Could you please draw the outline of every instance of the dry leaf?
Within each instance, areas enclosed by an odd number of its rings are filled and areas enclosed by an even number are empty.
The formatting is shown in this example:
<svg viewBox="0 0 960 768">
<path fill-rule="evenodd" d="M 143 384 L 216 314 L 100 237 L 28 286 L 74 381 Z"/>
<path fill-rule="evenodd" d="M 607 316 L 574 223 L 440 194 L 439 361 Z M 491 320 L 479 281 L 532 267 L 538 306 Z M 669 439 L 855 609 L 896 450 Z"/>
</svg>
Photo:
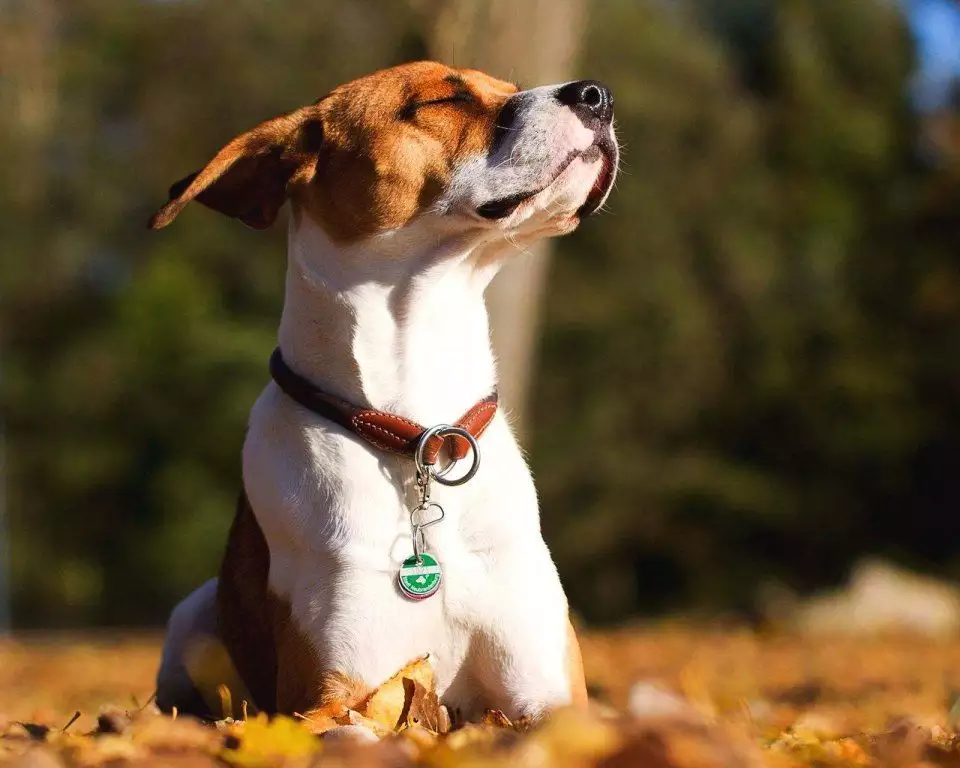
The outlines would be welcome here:
<svg viewBox="0 0 960 768">
<path fill-rule="evenodd" d="M 525 742 L 545 748 L 556 760 L 578 758 L 590 760 L 609 755 L 619 748 L 624 740 L 612 723 L 605 722 L 578 708 L 566 708 L 556 712 L 538 729 L 532 732 Z"/>
<path fill-rule="evenodd" d="M 372 693 L 356 710 L 359 714 L 390 730 L 394 730 L 405 723 L 405 716 L 409 709 L 411 692 L 405 683 L 405 679 L 418 683 L 427 691 L 433 692 L 435 688 L 435 673 L 427 655 L 411 662 Z"/>
<path fill-rule="evenodd" d="M 487 726 L 511 729 L 515 728 L 512 722 L 501 710 L 487 710 L 484 715 L 482 723 Z"/>
<path fill-rule="evenodd" d="M 470 723 L 449 734 L 443 741 L 443 745 L 453 751 L 460 751 L 479 746 L 484 746 L 492 744 L 498 736 L 496 732 L 474 723 Z"/>
<path fill-rule="evenodd" d="M 891 768 L 899 768 L 920 762 L 925 746 L 931 739 L 930 731 L 907 720 L 902 720 L 894 724 L 889 731 L 879 735 L 873 739 L 873 754 L 884 766 Z"/>
<path fill-rule="evenodd" d="M 110 763 L 121 763 L 125 761 L 143 760 L 148 753 L 144 749 L 129 739 L 122 736 L 109 734 L 96 738 L 91 738 L 70 735 L 58 738 L 57 742 L 61 749 L 61 753 L 67 757 L 69 763 L 82 768 L 100 766 Z"/>
<path fill-rule="evenodd" d="M 418 752 L 423 753 L 433 748 L 438 744 L 439 738 L 436 732 L 417 725 L 411 725 L 403 730 L 401 733 L 403 739 L 411 743 L 416 747 Z"/>
<path fill-rule="evenodd" d="M 409 727 L 418 726 L 429 730 L 435 733 L 442 733 L 449 729 L 449 718 L 442 709 L 437 694 L 417 681 L 410 678 L 404 678 L 403 682 L 406 699 L 406 707 L 401 717 L 403 724 Z"/>
<path fill-rule="evenodd" d="M 199 752 L 207 754 L 215 754 L 222 747 L 223 737 L 218 731 L 190 718 L 172 718 L 153 715 L 145 715 L 135 719 L 127 731 L 135 742 L 152 751 L 168 754 L 178 752 Z"/>
<path fill-rule="evenodd" d="M 509 754 L 501 748 L 505 743 L 514 739 L 517 735 L 512 732 L 471 723 L 454 731 L 440 741 L 436 747 L 424 755 L 423 762 L 432 768 L 462 768 L 462 766 L 488 766 L 492 768 L 501 764 L 501 759 L 493 761 L 493 755 L 497 754 L 502 759 L 509 758 Z M 510 758 L 512 766 L 517 764 Z"/>
<path fill-rule="evenodd" d="M 353 710 L 347 710 L 343 717 L 337 719 L 338 725 L 353 725 L 365 727 L 381 738 L 394 734 L 394 729 L 385 727 L 377 721 L 367 717 Z"/>
<path fill-rule="evenodd" d="M 305 728 L 315 735 L 320 735 L 339 726 L 337 719 L 331 715 L 318 710 L 309 712 L 307 715 L 299 716 L 298 718 Z M 341 718 L 346 716 L 346 710 L 344 709 L 338 713 Z"/>
<path fill-rule="evenodd" d="M 52 750 L 44 748 L 34 748 L 25 755 L 19 758 L 15 764 L 18 768 L 63 768 L 64 764 L 60 757 Z M 0 751 L 0 758 L 4 754 Z"/>
<path fill-rule="evenodd" d="M 870 757 L 864 750 L 854 739 L 846 738 L 832 743 L 831 750 L 837 757 L 841 761 L 852 765 L 863 766 L 871 765 L 872 761 Z"/>
<path fill-rule="evenodd" d="M 260 714 L 253 718 L 234 725 L 231 735 L 235 738 L 236 747 L 223 749 L 220 754 L 221 758 L 235 765 L 249 767 L 261 766 L 266 763 L 277 762 L 292 758 L 304 758 L 320 750 L 320 741 L 309 731 L 292 718 L 281 716 L 268 719 L 266 715 Z"/>
<path fill-rule="evenodd" d="M 240 766 L 284 763 L 292 768 L 407 768 L 414 765 L 435 768 L 629 768 L 636 765 L 654 768 L 750 768 L 762 764 L 768 768 L 960 768 L 960 736 L 946 718 L 947 703 L 958 699 L 951 686 L 960 685 L 960 646 L 894 638 L 823 644 L 780 635 L 770 638 L 747 632 L 712 634 L 671 628 L 587 635 L 583 641 L 589 679 L 609 692 L 608 708 L 556 713 L 526 732 L 523 718 L 514 722 L 493 710 L 481 724 L 473 723 L 445 735 L 444 708 L 438 703 L 430 665 L 417 659 L 364 701 L 365 714 L 386 717 L 388 724 L 341 706 L 307 713 L 307 719 L 277 727 L 260 722 L 269 734 L 257 737 L 258 726 L 220 720 L 213 728 L 187 717 L 162 717 L 149 705 L 143 711 L 99 710 L 104 701 L 128 702 L 133 690 L 145 699 L 155 671 L 157 647 L 146 642 L 94 648 L 83 641 L 32 647 L 0 642 L 0 706 L 10 719 L 0 718 L 0 768 L 77 768 L 111 768 L 133 762 L 153 768 L 211 768 L 222 752 Z M 621 714 L 632 692 L 646 693 L 638 680 L 675 691 L 683 679 L 689 689 L 716 709 L 713 723 L 662 707 L 641 707 L 642 720 Z M 64 734 L 60 730 L 78 707 L 85 715 Z M 46 724 L 35 731 L 38 741 L 13 720 Z M 352 726 L 321 739 L 311 734 L 344 724 Z M 750 717 L 745 717 L 737 696 L 750 703 Z M 99 711 L 109 714 L 92 737 Z M 907 712 L 911 718 L 884 725 Z M 366 745 L 363 735 L 381 740 Z"/>
</svg>

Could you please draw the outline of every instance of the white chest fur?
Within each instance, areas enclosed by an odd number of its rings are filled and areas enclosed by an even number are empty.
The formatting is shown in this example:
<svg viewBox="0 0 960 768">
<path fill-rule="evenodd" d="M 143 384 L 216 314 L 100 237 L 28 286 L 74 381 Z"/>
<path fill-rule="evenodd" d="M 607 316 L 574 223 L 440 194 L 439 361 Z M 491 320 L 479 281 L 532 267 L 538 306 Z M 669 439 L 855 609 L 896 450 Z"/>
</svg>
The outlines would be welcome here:
<svg viewBox="0 0 960 768">
<path fill-rule="evenodd" d="M 540 530 L 536 494 L 527 466 L 503 416 L 498 415 L 480 440 L 482 459 L 477 476 L 461 487 L 434 486 L 433 499 L 444 508 L 446 519 L 426 531 L 426 547 L 442 564 L 445 584 L 436 596 L 420 602 L 405 600 L 396 589 L 396 575 L 402 561 L 412 553 L 410 511 L 416 503 L 413 462 L 375 450 L 342 428 L 300 407 L 271 383 L 254 406 L 244 449 L 244 480 L 247 494 L 270 549 L 269 591 L 290 604 L 292 618 L 316 651 L 322 665 L 375 686 L 415 656 L 431 653 L 441 694 L 464 710 L 479 706 L 478 698 L 515 702 L 516 715 L 570 699 L 566 667 L 566 602 Z M 317 273 L 317 242 L 311 242 L 309 265 L 298 259 L 301 240 L 294 232 L 281 344 L 289 363 L 323 388 L 353 400 L 402 413 L 427 425 L 453 421 L 495 386 L 482 293 L 487 278 L 470 262 L 478 254 L 441 255 L 441 262 L 390 288 L 354 277 L 332 286 L 328 265 L 342 263 L 343 254 L 321 256 L 327 274 Z M 506 672 L 512 664 L 523 665 L 524 682 Z"/>
</svg>

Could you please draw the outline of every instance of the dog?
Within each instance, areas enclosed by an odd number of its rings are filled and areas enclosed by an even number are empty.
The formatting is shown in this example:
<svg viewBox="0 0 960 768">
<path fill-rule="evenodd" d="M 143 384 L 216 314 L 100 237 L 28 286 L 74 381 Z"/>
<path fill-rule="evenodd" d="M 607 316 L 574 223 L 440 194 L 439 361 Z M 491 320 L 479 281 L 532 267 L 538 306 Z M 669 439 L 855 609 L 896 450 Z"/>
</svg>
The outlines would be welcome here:
<svg viewBox="0 0 960 768">
<path fill-rule="evenodd" d="M 459 717 L 469 720 L 489 708 L 532 719 L 587 698 L 578 643 L 557 571 L 541 534 L 536 490 L 522 453 L 495 398 L 496 376 L 483 293 L 502 264 L 540 238 L 566 234 L 605 203 L 619 168 L 611 91 L 599 81 L 583 80 L 525 90 L 477 71 L 420 61 L 387 69 L 342 85 L 311 105 L 267 121 L 229 142 L 205 167 L 170 187 L 169 201 L 149 222 L 153 229 L 165 228 L 193 200 L 259 230 L 270 226 L 289 199 L 288 256 L 284 303 L 270 381 L 252 408 L 243 450 L 243 490 L 218 578 L 204 584 L 175 608 L 169 620 L 157 685 L 159 707 L 209 716 L 212 704 L 201 696 L 189 649 L 200 639 L 213 639 L 225 650 L 243 698 L 262 712 L 307 714 L 355 704 L 412 659 L 429 654 L 440 699 Z"/>
</svg>

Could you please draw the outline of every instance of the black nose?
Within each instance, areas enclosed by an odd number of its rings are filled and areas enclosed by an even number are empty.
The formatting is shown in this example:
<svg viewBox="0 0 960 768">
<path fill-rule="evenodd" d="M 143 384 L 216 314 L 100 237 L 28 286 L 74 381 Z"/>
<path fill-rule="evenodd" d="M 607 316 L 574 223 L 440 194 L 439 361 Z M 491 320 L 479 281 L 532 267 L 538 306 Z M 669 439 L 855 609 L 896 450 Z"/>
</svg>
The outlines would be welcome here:
<svg viewBox="0 0 960 768">
<path fill-rule="evenodd" d="M 557 90 L 556 97 L 561 103 L 571 107 L 576 111 L 585 109 L 589 114 L 603 121 L 608 121 L 612 118 L 614 101 L 613 96 L 609 88 L 599 81 L 591 80 L 582 80 L 569 83 Z"/>
</svg>

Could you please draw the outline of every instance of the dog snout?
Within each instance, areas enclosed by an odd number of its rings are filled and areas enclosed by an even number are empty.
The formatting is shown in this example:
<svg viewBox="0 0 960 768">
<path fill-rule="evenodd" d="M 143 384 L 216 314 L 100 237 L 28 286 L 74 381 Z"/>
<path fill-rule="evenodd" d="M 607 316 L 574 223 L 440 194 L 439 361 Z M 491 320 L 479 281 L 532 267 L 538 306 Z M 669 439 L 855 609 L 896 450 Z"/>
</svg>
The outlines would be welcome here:
<svg viewBox="0 0 960 768">
<path fill-rule="evenodd" d="M 597 80 L 581 80 L 568 83 L 560 87 L 555 94 L 557 100 L 577 112 L 584 113 L 603 122 L 608 122 L 612 119 L 614 100 L 612 93 L 607 86 Z"/>
<path fill-rule="evenodd" d="M 521 101 L 519 96 L 515 95 L 505 101 L 500 110 L 496 119 L 493 139 L 491 146 L 494 150 L 498 148 L 504 142 L 509 131 L 513 130 L 518 116 Z"/>
</svg>

